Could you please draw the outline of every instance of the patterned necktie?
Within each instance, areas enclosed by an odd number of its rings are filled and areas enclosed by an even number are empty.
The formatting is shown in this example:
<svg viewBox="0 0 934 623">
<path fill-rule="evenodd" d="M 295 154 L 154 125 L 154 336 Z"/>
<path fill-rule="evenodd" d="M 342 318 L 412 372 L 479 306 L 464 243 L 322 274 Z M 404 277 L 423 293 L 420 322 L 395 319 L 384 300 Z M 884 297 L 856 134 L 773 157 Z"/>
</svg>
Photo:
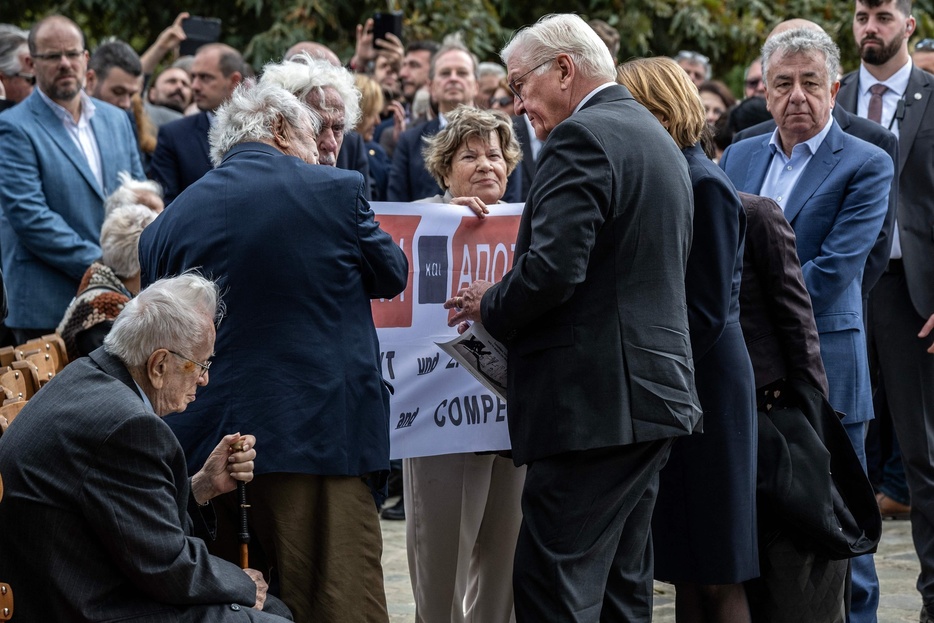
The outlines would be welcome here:
<svg viewBox="0 0 934 623">
<path fill-rule="evenodd" d="M 872 121 L 881 124 L 882 106 L 883 100 L 882 96 L 888 89 L 888 87 L 881 83 L 877 83 L 869 88 L 871 95 L 868 107 L 868 113 L 867 118 Z"/>
</svg>

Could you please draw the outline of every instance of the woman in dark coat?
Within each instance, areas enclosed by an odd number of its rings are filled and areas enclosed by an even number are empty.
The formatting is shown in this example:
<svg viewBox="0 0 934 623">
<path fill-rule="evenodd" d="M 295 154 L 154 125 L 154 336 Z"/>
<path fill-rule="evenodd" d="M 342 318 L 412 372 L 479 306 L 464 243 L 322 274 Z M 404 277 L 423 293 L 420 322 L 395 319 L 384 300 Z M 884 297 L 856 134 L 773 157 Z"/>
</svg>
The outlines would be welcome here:
<svg viewBox="0 0 934 623">
<path fill-rule="evenodd" d="M 705 112 L 696 88 L 679 66 L 670 59 L 660 57 L 631 61 L 619 66 L 618 79 L 664 125 L 687 159 L 694 193 L 693 242 L 687 265 L 686 284 L 688 314 L 698 395 L 704 412 L 702 432 L 675 441 L 668 464 L 661 472 L 658 498 L 653 519 L 655 578 L 676 584 L 676 616 L 678 621 L 748 623 L 750 615 L 742 582 L 758 576 L 759 568 L 756 528 L 756 410 L 753 372 L 739 320 L 739 300 L 746 218 L 739 198 L 729 179 L 705 154 L 699 142 L 706 126 Z"/>
</svg>

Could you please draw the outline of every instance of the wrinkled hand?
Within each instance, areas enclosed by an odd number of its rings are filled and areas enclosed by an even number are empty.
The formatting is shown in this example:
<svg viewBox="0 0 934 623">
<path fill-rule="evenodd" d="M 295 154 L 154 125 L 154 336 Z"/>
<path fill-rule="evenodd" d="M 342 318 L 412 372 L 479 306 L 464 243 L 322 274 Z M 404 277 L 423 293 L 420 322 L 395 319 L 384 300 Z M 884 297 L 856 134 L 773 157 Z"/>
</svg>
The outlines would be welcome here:
<svg viewBox="0 0 934 623">
<path fill-rule="evenodd" d="M 256 602 L 253 608 L 257 610 L 262 610 L 265 602 L 268 588 L 268 586 L 261 572 L 254 569 L 248 568 L 243 570 L 254 582 L 256 585 Z"/>
<path fill-rule="evenodd" d="M 457 295 L 444 302 L 443 307 L 447 309 L 455 309 L 456 313 L 448 320 L 448 325 L 453 327 L 467 321 L 481 322 L 481 301 L 484 294 L 493 284 L 487 281 L 479 280 L 472 283 L 468 288 L 460 290 Z M 466 328 L 462 329 L 458 326 L 458 332 L 462 333 Z"/>
<path fill-rule="evenodd" d="M 489 210 L 485 203 L 478 197 L 466 196 L 452 198 L 451 203 L 468 207 L 476 214 L 479 219 L 484 219 L 487 214 L 489 214 Z"/>
<path fill-rule="evenodd" d="M 218 495 L 232 491 L 236 488 L 238 481 L 249 482 L 253 479 L 253 462 L 256 456 L 254 436 L 235 433 L 223 438 L 210 454 L 201 470 L 192 477 L 192 492 L 197 502 L 202 504 Z"/>
<path fill-rule="evenodd" d="M 929 336 L 932 330 L 934 330 L 934 315 L 932 315 L 927 321 L 922 328 L 918 335 L 919 338 L 925 338 Z M 928 347 L 927 352 L 934 354 L 934 343 L 933 343 Z"/>
</svg>

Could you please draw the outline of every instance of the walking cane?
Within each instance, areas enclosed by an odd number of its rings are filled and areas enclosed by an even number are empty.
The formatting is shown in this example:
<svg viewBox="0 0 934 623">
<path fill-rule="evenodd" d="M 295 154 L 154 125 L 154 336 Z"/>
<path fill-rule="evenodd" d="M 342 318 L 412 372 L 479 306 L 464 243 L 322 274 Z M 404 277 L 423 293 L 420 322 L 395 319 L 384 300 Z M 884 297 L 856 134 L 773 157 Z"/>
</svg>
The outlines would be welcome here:
<svg viewBox="0 0 934 623">
<path fill-rule="evenodd" d="M 238 480 L 237 487 L 240 511 L 240 530 L 239 534 L 240 550 L 240 565 L 243 570 L 249 567 L 249 560 L 248 545 L 250 540 L 247 509 L 249 508 L 246 497 L 246 483 Z M 243 451 L 243 441 L 241 440 L 231 446 L 232 451 Z"/>
<path fill-rule="evenodd" d="M 249 507 L 246 498 L 246 483 L 239 481 L 237 487 L 239 499 L 240 513 L 240 530 L 239 534 L 240 550 L 240 565 L 243 570 L 249 567 L 249 560 L 248 545 L 250 540 L 247 511 Z"/>
</svg>

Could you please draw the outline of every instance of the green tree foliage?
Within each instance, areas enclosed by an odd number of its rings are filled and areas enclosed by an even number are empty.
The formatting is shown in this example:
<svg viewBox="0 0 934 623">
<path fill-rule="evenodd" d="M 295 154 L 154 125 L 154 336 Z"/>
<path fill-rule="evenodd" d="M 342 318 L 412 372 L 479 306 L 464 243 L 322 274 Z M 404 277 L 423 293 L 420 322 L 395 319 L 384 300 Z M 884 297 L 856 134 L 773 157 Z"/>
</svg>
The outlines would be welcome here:
<svg viewBox="0 0 934 623">
<path fill-rule="evenodd" d="M 220 17 L 223 21 L 223 40 L 241 50 L 256 68 L 279 57 L 289 45 L 300 40 L 314 40 L 328 44 L 345 60 L 353 53 L 356 25 L 377 11 L 399 8 L 405 12 L 405 39 L 440 38 L 446 34 L 460 30 L 469 46 L 483 59 L 496 60 L 496 54 L 515 29 L 532 23 L 542 15 L 554 12 L 577 12 L 587 19 L 602 18 L 621 32 L 620 60 L 649 55 L 672 55 L 682 49 L 696 50 L 712 58 L 716 74 L 738 85 L 742 70 L 757 54 L 763 39 L 777 22 L 792 17 L 811 19 L 824 27 L 840 46 L 846 70 L 857 66 L 858 60 L 850 28 L 854 0 L 541 0 L 535 3 L 514 0 L 208 0 L 129 2 L 125 0 L 3 0 L 0 7 L 0 20 L 26 27 L 44 15 L 57 12 L 73 17 L 86 31 L 91 48 L 109 34 L 128 41 L 140 52 L 184 9 L 195 15 Z M 921 0 L 914 3 L 919 36 L 934 36 L 934 0 Z"/>
</svg>

